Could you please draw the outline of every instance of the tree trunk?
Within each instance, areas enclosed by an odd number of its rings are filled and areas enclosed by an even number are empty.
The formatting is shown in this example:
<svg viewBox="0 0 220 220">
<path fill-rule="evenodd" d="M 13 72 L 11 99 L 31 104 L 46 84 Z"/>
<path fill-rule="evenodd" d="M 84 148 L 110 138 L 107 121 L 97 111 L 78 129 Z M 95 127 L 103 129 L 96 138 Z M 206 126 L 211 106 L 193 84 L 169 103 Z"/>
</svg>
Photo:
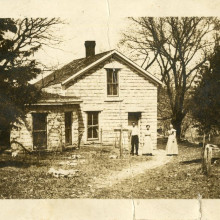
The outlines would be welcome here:
<svg viewBox="0 0 220 220">
<path fill-rule="evenodd" d="M 182 120 L 184 119 L 180 118 L 175 118 L 177 119 L 172 119 L 172 122 L 171 122 L 176 130 L 177 132 L 176 131 L 177 140 L 180 140 L 181 134 L 181 128 Z"/>
</svg>

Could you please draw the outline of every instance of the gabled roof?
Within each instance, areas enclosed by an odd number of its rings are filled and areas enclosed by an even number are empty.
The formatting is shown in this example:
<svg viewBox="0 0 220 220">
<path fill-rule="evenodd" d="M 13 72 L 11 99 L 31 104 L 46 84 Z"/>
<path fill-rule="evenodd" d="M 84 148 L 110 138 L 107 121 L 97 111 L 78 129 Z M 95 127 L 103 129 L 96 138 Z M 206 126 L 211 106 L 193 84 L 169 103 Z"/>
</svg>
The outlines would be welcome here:
<svg viewBox="0 0 220 220">
<path fill-rule="evenodd" d="M 72 80 L 73 80 L 87 71 L 92 68 L 104 61 L 112 57 L 116 57 L 120 60 L 123 61 L 130 66 L 135 69 L 139 72 L 158 85 L 158 84 L 162 84 L 162 83 L 159 79 L 147 72 L 142 68 L 129 59 L 125 56 L 119 52 L 115 50 L 105 52 L 90 57 L 74 60 L 60 69 L 52 73 L 36 83 L 35 84 L 36 86 L 41 87 L 46 87 L 51 85 L 60 84 L 64 86 L 70 82 Z"/>
<path fill-rule="evenodd" d="M 74 60 L 61 68 L 53 72 L 47 76 L 35 83 L 36 86 L 42 88 L 40 87 L 45 87 L 61 83 L 73 75 L 95 62 L 107 54 L 111 53 L 111 51 L 105 51 L 107 52 L 100 53 L 93 56 L 88 57 Z"/>
</svg>

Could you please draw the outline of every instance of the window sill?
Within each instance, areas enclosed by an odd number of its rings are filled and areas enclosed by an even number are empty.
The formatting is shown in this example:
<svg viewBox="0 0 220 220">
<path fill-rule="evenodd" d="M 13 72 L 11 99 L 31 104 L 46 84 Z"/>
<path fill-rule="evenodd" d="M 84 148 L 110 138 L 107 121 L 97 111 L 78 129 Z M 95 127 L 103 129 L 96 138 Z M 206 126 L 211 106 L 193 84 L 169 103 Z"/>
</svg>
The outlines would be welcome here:
<svg viewBox="0 0 220 220">
<path fill-rule="evenodd" d="M 99 139 L 91 139 L 87 140 L 84 144 L 85 145 L 100 144 L 101 143 Z"/>
<path fill-rule="evenodd" d="M 99 138 L 89 138 L 88 137 L 87 142 L 91 142 L 90 141 L 92 142 L 93 141 L 99 141 Z"/>
</svg>

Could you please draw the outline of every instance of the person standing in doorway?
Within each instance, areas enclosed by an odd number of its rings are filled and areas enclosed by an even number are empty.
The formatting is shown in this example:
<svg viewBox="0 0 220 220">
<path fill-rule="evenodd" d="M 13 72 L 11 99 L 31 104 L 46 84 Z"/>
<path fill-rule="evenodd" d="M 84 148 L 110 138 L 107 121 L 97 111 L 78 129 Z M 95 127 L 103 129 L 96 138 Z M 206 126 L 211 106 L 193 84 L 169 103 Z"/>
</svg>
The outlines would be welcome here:
<svg viewBox="0 0 220 220">
<path fill-rule="evenodd" d="M 139 131 L 138 133 L 138 128 L 135 123 L 135 122 L 132 123 L 131 138 L 131 155 L 134 155 L 134 148 L 135 146 L 136 154 L 138 156 L 139 139 L 138 135 Z"/>
</svg>

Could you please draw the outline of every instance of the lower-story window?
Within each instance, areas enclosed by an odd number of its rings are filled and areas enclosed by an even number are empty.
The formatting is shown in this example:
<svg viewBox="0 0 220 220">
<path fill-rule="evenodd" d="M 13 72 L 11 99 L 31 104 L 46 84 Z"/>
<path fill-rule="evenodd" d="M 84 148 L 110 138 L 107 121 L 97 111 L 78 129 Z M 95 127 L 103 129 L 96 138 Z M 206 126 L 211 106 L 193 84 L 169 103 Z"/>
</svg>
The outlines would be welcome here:
<svg viewBox="0 0 220 220">
<path fill-rule="evenodd" d="M 87 136 L 88 140 L 91 139 L 98 139 L 99 137 L 99 112 L 87 112 Z"/>
<path fill-rule="evenodd" d="M 47 114 L 43 113 L 33 113 L 33 144 L 35 149 L 45 149 L 47 146 L 47 121 L 46 123 Z"/>
</svg>

